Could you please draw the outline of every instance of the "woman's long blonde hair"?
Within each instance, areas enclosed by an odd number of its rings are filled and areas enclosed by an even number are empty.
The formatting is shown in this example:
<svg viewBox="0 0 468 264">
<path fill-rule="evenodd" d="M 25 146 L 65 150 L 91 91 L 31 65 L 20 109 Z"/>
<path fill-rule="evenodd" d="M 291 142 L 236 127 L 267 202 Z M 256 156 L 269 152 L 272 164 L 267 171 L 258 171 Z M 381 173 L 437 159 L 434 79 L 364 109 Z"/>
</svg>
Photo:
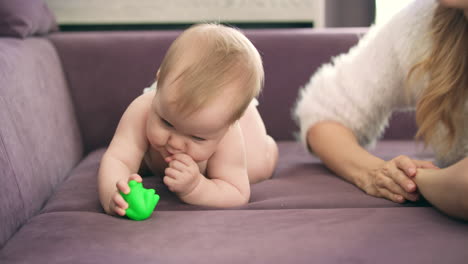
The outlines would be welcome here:
<svg viewBox="0 0 468 264">
<path fill-rule="evenodd" d="M 413 77 L 419 78 L 426 74 L 428 79 L 428 84 L 416 105 L 416 121 L 419 128 L 415 138 L 422 139 L 427 146 L 435 139 L 437 125 L 443 125 L 447 132 L 443 140 L 445 148 L 441 150 L 446 154 L 453 145 L 462 125 L 462 121 L 465 102 L 467 98 L 468 80 L 468 22 L 462 10 L 444 7 L 439 5 L 435 11 L 432 21 L 431 37 L 433 42 L 427 57 L 413 66 L 408 75 L 408 81 Z"/>
</svg>

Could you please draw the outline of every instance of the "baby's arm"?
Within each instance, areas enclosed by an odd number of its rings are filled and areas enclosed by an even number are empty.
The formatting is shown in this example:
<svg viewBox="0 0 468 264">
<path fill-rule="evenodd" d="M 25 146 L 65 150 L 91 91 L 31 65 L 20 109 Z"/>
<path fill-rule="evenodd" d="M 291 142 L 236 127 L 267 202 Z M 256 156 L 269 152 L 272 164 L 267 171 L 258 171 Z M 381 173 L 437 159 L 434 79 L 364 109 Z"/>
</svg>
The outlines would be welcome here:
<svg viewBox="0 0 468 264">
<path fill-rule="evenodd" d="M 127 204 L 119 194 L 118 189 L 125 193 L 129 191 L 127 184 L 130 178 L 141 181 L 138 175 L 134 175 L 139 171 L 140 164 L 147 149 L 147 143 L 145 130 L 147 113 L 151 103 L 151 98 L 148 94 L 144 94 L 133 101 L 126 110 L 121 119 L 111 142 L 101 161 L 98 177 L 98 187 L 100 202 L 106 213 L 124 215 Z"/>
<path fill-rule="evenodd" d="M 444 169 L 418 169 L 417 173 L 414 179 L 417 184 L 419 190 L 429 202 L 443 212 L 450 216 L 468 221 L 468 158 L 465 158 L 460 161 Z"/>
<path fill-rule="evenodd" d="M 207 166 L 207 175 L 209 175 L 209 179 L 205 177 L 198 171 L 198 167 L 194 170 L 194 165 L 196 165 L 190 157 L 184 154 L 175 155 L 168 160 L 170 165 L 166 171 L 166 175 L 164 181 L 172 191 L 176 192 L 180 199 L 189 204 L 217 207 L 230 207 L 243 205 L 249 202 L 250 194 L 250 188 L 245 157 L 245 150 L 240 126 L 236 123 L 229 130 L 219 144 L 216 152 L 209 160 Z M 182 173 L 185 169 L 192 172 L 186 174 Z M 183 180 L 186 180 L 184 185 Z"/>
</svg>

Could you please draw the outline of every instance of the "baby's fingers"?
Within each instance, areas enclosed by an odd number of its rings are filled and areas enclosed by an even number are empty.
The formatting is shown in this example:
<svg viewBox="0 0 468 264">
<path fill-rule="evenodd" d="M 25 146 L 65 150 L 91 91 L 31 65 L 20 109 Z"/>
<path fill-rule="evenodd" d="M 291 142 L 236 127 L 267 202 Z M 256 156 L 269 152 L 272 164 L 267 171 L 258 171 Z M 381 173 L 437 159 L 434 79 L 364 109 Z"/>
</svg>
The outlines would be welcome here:
<svg viewBox="0 0 468 264">
<path fill-rule="evenodd" d="M 125 194 L 128 194 L 130 191 L 130 187 L 128 186 L 128 182 L 123 180 L 119 180 L 116 184 L 116 186 L 118 190 L 119 191 Z"/>
<path fill-rule="evenodd" d="M 182 163 L 187 166 L 189 166 L 193 164 L 194 162 L 192 158 L 188 155 L 183 153 L 179 153 L 175 154 L 170 157 L 169 156 L 167 160 L 166 158 L 166 163 L 169 159 L 169 162 L 174 162 L 172 161 L 176 160 Z"/>
<path fill-rule="evenodd" d="M 181 171 L 185 170 L 187 166 L 181 162 L 177 160 L 173 160 L 175 161 L 170 162 L 169 166 L 171 167 L 169 168 L 172 168 L 176 170 Z"/>
<path fill-rule="evenodd" d="M 119 207 L 115 207 L 114 210 L 114 212 L 120 216 L 124 216 L 126 215 L 126 211 L 123 209 Z"/>
<path fill-rule="evenodd" d="M 180 179 L 182 177 L 182 173 L 179 171 L 173 168 L 169 167 L 165 169 L 165 174 L 167 175 L 164 175 L 175 180 Z"/>
<path fill-rule="evenodd" d="M 175 192 L 177 188 L 176 187 L 177 183 L 175 179 L 168 176 L 165 176 L 163 179 L 164 185 L 165 183 L 167 187 L 168 185 L 169 190 L 173 192 Z"/>
<path fill-rule="evenodd" d="M 120 194 L 115 194 L 112 199 L 113 208 L 112 209 L 114 212 L 121 216 L 124 216 L 125 214 L 125 209 L 129 208 L 128 207 L 128 203 L 124 200 Z"/>
<path fill-rule="evenodd" d="M 141 183 L 142 181 L 142 177 L 139 175 L 135 173 L 133 174 L 129 177 L 129 181 L 132 180 L 134 180 Z"/>
</svg>

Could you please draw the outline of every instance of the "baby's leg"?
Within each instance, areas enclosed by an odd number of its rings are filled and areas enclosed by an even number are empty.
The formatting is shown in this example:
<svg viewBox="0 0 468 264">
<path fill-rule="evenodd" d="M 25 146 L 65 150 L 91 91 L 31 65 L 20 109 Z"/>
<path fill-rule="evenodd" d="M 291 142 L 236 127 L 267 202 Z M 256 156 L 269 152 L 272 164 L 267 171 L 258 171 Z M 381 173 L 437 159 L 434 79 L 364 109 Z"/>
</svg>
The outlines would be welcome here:
<svg viewBox="0 0 468 264">
<path fill-rule="evenodd" d="M 240 120 L 240 124 L 243 134 L 245 145 L 247 166 L 250 183 L 256 183 L 271 177 L 276 166 L 278 158 L 278 148 L 276 143 L 266 132 L 265 126 L 255 105 L 251 103 L 243 116 Z"/>
<path fill-rule="evenodd" d="M 453 217 L 468 220 L 468 157 L 451 166 L 440 170 L 428 169 L 418 169 L 417 175 L 415 177 L 415 181 L 421 194 L 432 204 L 440 210 Z"/>
</svg>

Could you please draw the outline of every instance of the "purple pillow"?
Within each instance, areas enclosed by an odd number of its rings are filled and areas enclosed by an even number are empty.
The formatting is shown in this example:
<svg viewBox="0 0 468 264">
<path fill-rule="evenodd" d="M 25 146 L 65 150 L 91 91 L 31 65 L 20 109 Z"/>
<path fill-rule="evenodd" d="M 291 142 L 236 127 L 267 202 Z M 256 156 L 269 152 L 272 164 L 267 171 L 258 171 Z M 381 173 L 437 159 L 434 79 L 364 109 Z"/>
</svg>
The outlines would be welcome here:
<svg viewBox="0 0 468 264">
<path fill-rule="evenodd" d="M 43 0 L 0 0 L 0 37 L 4 36 L 24 38 L 29 36 L 45 34 L 58 29 L 55 18 Z"/>
</svg>

